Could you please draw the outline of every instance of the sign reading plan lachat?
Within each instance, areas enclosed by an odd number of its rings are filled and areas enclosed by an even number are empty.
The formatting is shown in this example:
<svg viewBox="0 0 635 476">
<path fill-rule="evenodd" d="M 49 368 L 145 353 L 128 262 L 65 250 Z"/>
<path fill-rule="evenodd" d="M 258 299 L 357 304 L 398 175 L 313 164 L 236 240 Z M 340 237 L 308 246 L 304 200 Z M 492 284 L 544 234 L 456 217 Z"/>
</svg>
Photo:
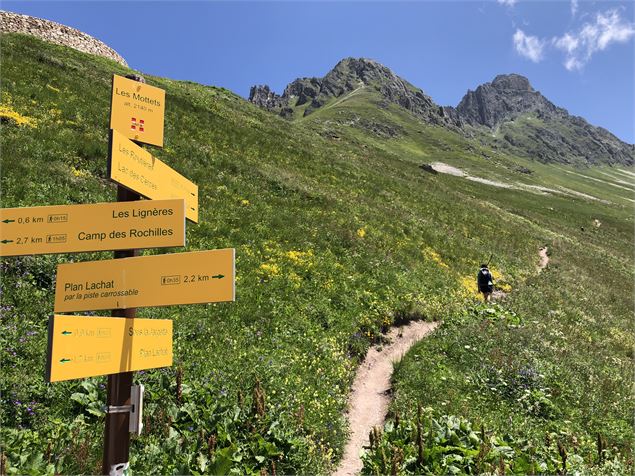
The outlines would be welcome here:
<svg viewBox="0 0 635 476">
<path fill-rule="evenodd" d="M 120 259 L 62 264 L 58 264 L 54 308 L 56 312 L 64 312 L 156 306 L 160 306 L 231 301 L 235 301 L 235 249 L 221 249 L 217 250 L 125 258 Z"/>
</svg>

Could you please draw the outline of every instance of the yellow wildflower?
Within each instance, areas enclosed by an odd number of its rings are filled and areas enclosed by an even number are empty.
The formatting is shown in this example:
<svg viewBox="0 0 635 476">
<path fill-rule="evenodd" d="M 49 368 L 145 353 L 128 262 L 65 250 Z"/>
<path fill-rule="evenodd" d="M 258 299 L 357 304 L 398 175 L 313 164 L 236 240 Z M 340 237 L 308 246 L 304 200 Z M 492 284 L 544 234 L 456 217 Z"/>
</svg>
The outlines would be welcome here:
<svg viewBox="0 0 635 476">
<path fill-rule="evenodd" d="M 265 263 L 261 264 L 260 269 L 262 271 L 266 274 L 270 276 L 278 276 L 280 273 L 280 269 L 278 265 L 274 263 Z"/>
<path fill-rule="evenodd" d="M 362 227 L 363 228 L 359 228 L 356 233 L 359 238 L 364 238 L 366 234 L 366 232 L 364 228 Z"/>
<path fill-rule="evenodd" d="M 458 280 L 463 290 L 465 295 L 474 295 L 478 294 L 478 288 L 475 276 L 463 276 Z"/>
<path fill-rule="evenodd" d="M 75 168 L 76 167 L 71 167 L 71 172 L 74 177 L 81 178 L 89 177 L 91 175 L 88 171 Z"/>
<path fill-rule="evenodd" d="M 4 105 L 0 105 L 0 121 L 3 122 L 7 121 L 11 121 L 20 126 L 25 126 L 35 128 L 38 122 L 33 118 L 23 115 L 14 110 L 11 106 L 3 104 Z"/>
<path fill-rule="evenodd" d="M 449 266 L 444 262 L 443 261 L 440 256 L 435 250 L 430 247 L 425 247 L 422 251 L 425 257 L 430 260 L 433 261 L 439 265 L 439 266 L 447 269 Z"/>
</svg>

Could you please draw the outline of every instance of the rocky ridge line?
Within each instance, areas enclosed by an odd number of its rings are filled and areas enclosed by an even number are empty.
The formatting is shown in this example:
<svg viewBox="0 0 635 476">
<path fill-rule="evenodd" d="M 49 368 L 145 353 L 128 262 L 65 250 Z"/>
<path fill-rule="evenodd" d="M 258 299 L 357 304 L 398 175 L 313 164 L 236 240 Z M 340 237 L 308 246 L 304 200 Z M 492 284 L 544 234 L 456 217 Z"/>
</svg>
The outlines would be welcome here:
<svg viewBox="0 0 635 476">
<path fill-rule="evenodd" d="M 249 101 L 259 106 L 286 117 L 292 115 L 295 107 L 305 106 L 304 117 L 327 104 L 335 98 L 339 98 L 363 88 L 372 88 L 378 92 L 383 99 L 379 107 L 385 107 L 389 104 L 395 104 L 407 110 L 425 122 L 453 127 L 457 125 L 444 109 L 433 102 L 431 98 L 422 91 L 398 76 L 390 69 L 373 60 L 364 58 L 344 58 L 322 78 L 299 78 L 290 83 L 281 95 L 275 94 L 267 85 L 255 86 L 250 89 Z"/>
<path fill-rule="evenodd" d="M 79 51 L 107 58 L 116 61 L 124 66 L 128 66 L 124 58 L 111 48 L 104 43 L 85 33 L 73 28 L 52 21 L 6 11 L 0 10 L 0 32 L 5 33 L 18 33 L 30 35 L 52 43 L 73 48 Z"/>
</svg>

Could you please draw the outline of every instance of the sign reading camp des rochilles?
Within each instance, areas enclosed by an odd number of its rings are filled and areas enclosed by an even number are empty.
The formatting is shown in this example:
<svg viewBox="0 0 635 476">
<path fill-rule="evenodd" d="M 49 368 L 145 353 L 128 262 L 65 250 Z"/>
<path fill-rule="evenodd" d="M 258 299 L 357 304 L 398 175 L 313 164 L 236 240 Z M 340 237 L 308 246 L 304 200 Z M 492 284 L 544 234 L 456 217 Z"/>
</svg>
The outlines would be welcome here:
<svg viewBox="0 0 635 476">
<path fill-rule="evenodd" d="M 153 248 L 185 246 L 185 208 L 183 199 L 121 202 L 108 203 L 11 208 L 0 209 L 0 256 L 12 256 L 112 250 L 118 249 Z"/>
</svg>

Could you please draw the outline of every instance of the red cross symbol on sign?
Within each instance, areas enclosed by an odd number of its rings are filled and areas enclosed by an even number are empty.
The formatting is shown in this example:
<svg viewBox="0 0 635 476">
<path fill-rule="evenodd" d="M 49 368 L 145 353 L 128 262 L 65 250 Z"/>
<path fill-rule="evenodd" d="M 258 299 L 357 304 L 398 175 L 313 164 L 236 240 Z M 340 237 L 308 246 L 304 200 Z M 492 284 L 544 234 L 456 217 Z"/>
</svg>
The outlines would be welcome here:
<svg viewBox="0 0 635 476">
<path fill-rule="evenodd" d="M 131 130 L 137 130 L 140 132 L 144 132 L 144 120 L 142 119 L 137 120 L 134 116 L 131 119 Z"/>
</svg>

